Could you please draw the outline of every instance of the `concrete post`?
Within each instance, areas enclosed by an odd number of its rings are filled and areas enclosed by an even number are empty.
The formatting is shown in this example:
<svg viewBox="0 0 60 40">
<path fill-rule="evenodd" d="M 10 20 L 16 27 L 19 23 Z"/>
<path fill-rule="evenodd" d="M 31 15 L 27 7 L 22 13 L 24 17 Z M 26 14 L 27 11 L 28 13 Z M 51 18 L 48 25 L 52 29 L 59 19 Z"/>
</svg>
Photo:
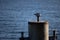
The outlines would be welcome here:
<svg viewBox="0 0 60 40">
<path fill-rule="evenodd" d="M 28 24 L 29 36 L 31 40 L 49 40 L 48 31 L 48 22 L 28 22 Z"/>
</svg>

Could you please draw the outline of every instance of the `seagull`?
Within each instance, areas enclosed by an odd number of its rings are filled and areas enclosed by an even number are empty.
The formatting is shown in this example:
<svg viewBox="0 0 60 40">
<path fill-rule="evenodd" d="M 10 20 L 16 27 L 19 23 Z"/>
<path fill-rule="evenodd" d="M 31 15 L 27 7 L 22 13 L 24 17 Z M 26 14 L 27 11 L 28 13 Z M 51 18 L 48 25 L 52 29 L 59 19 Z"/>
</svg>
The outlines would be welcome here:
<svg viewBox="0 0 60 40">
<path fill-rule="evenodd" d="M 38 23 L 39 21 L 40 13 L 35 13 L 37 14 L 34 14 L 37 18 Z"/>
</svg>

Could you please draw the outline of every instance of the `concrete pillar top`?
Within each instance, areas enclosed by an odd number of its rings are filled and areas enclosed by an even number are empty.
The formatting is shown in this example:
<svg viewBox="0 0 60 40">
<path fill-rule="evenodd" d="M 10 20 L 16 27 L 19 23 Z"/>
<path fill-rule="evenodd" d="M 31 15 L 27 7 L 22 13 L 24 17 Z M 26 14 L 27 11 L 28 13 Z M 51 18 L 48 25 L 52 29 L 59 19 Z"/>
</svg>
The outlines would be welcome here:
<svg viewBox="0 0 60 40">
<path fill-rule="evenodd" d="M 48 23 L 48 21 L 44 21 L 36 22 L 29 22 L 31 21 L 27 22 L 30 24 L 31 23 Z"/>
</svg>

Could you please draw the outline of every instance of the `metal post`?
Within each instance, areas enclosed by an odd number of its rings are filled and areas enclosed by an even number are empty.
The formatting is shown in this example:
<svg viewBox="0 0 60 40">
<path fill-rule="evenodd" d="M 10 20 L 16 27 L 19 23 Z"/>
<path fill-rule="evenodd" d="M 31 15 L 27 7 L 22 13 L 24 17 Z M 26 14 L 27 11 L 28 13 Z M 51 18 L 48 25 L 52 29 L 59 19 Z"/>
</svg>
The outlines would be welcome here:
<svg viewBox="0 0 60 40">
<path fill-rule="evenodd" d="M 24 40 L 24 32 L 21 32 L 21 36 L 20 40 Z"/>
<path fill-rule="evenodd" d="M 57 40 L 56 31 L 57 30 L 53 30 L 53 40 Z"/>
</svg>

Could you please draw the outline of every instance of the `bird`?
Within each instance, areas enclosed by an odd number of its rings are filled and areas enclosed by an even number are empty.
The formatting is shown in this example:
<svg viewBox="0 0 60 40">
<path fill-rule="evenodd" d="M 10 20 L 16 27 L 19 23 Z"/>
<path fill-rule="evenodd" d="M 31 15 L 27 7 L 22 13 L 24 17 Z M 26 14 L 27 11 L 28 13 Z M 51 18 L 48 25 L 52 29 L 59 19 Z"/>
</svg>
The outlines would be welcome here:
<svg viewBox="0 0 60 40">
<path fill-rule="evenodd" d="M 33 15 L 36 15 L 34 16 L 40 17 L 40 13 L 37 13 Z"/>
<path fill-rule="evenodd" d="M 37 22 L 39 22 L 40 13 L 35 13 L 37 14 L 33 14 L 37 17 Z"/>
</svg>

